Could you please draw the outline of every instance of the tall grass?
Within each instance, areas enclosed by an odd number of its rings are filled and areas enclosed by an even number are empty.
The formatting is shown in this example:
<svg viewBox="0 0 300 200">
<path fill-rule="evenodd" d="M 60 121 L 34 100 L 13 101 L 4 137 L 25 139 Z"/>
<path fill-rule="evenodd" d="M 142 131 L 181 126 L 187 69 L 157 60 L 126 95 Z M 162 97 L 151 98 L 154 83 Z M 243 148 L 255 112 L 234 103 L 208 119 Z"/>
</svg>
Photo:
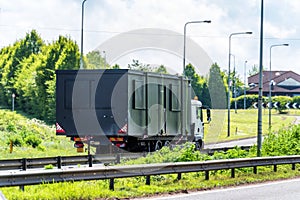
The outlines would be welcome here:
<svg viewBox="0 0 300 200">
<path fill-rule="evenodd" d="M 47 125 L 43 122 L 36 119 L 31 119 L 24 116 L 15 112 L 12 112 L 8 110 L 0 109 L 0 159 L 22 158 L 35 157 L 58 156 L 68 155 L 72 155 L 77 154 L 73 147 L 73 143 L 67 138 L 63 137 L 57 137 L 55 134 L 55 127 Z M 11 154 L 10 152 L 10 144 L 12 141 L 13 147 Z"/>
</svg>

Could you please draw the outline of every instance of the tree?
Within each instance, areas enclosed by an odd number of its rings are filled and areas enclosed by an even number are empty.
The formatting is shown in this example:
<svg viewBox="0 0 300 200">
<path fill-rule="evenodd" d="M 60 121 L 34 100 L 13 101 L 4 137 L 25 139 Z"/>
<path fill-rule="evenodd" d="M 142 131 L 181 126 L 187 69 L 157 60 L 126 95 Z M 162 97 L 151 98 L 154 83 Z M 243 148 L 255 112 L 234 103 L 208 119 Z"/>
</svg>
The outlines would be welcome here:
<svg viewBox="0 0 300 200">
<path fill-rule="evenodd" d="M 117 64 L 114 65 L 110 68 L 115 69 L 120 69 L 120 66 Z"/>
<path fill-rule="evenodd" d="M 211 100 L 211 104 L 212 108 L 218 109 L 222 109 L 226 108 L 226 101 L 227 103 L 226 96 L 226 88 L 224 84 L 224 80 L 219 66 L 215 63 L 211 66 L 210 70 L 208 82 L 208 86 L 210 94 Z"/>
<path fill-rule="evenodd" d="M 36 71 L 37 67 L 41 65 L 41 60 L 39 55 L 32 54 L 29 58 L 23 60 L 21 64 L 22 68 L 18 74 L 18 75 L 15 82 L 14 87 L 18 96 L 19 108 L 25 112 L 36 117 L 39 116 L 36 114 L 40 112 L 40 111 L 38 107 L 39 103 L 39 97 L 37 93 L 37 87 L 35 79 L 36 75 Z"/>
<path fill-rule="evenodd" d="M 30 55 L 39 53 L 44 43 L 40 37 L 35 30 L 30 31 L 32 32 L 26 34 L 25 38 L 19 41 L 16 41 L 13 46 L 6 48 L 6 52 L 8 55 L 5 60 L 2 64 L 1 88 L 3 89 L 3 94 L 2 92 L 1 98 L 6 104 L 10 103 L 12 93 L 16 93 L 14 85 L 19 74 L 22 69 L 22 64 L 23 60 L 27 59 Z M 19 106 L 18 101 L 17 100 L 15 104 L 17 108 Z M 17 96 L 18 98 L 18 93 Z"/>
<path fill-rule="evenodd" d="M 86 68 L 89 69 L 106 69 L 110 68 L 110 67 L 106 62 L 105 58 L 102 57 L 100 52 L 98 51 L 91 51 L 93 52 L 89 52 L 86 56 Z"/>
<path fill-rule="evenodd" d="M 253 67 L 248 71 L 248 75 L 251 76 L 259 73 L 259 69 L 257 65 L 253 65 Z"/>
<path fill-rule="evenodd" d="M 164 65 L 160 65 L 160 66 L 154 69 L 154 72 L 163 74 L 167 74 L 168 73 L 167 70 Z"/>
<path fill-rule="evenodd" d="M 232 80 L 232 94 L 235 94 L 235 97 L 237 97 L 243 94 L 243 88 L 244 84 L 241 80 L 240 76 L 236 74 L 236 71 L 233 71 L 232 76 L 231 74 Z"/>
<path fill-rule="evenodd" d="M 79 65 L 80 57 L 79 49 L 76 43 L 69 38 L 61 36 L 59 36 L 59 39 L 43 49 L 43 54 L 46 55 L 40 66 L 37 67 L 36 72 L 36 83 L 38 90 L 39 102 L 40 118 L 45 120 L 49 122 L 54 122 L 55 118 L 55 83 L 56 81 L 55 70 L 60 69 L 79 69 Z"/>
<path fill-rule="evenodd" d="M 198 98 L 204 105 L 211 106 L 210 97 L 207 85 L 207 81 L 206 78 L 199 76 L 195 71 L 194 67 L 190 64 L 189 64 L 185 67 L 184 71 L 184 75 L 190 79 L 191 81 L 191 85 L 193 90 L 193 94 L 191 94 L 198 97 Z"/>
<path fill-rule="evenodd" d="M 134 70 L 145 71 L 152 71 L 152 69 L 151 69 L 149 64 L 144 64 L 139 62 L 139 60 L 137 60 L 133 59 L 133 63 L 132 64 L 128 64 L 128 69 Z"/>
</svg>

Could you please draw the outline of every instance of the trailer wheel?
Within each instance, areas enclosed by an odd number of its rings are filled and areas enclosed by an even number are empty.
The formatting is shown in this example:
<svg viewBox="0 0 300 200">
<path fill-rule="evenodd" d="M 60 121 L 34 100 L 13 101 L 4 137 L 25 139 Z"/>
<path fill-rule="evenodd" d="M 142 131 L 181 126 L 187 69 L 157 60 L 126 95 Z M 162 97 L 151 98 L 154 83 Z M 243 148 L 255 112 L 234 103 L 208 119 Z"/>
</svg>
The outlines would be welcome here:
<svg viewBox="0 0 300 200">
<path fill-rule="evenodd" d="M 161 149 L 163 145 L 161 141 L 159 140 L 157 141 L 156 142 L 154 151 L 155 150 L 156 151 Z"/>
<path fill-rule="evenodd" d="M 169 142 L 168 140 L 164 142 L 164 146 L 170 147 L 169 146 L 171 145 L 170 140 Z"/>
<path fill-rule="evenodd" d="M 195 142 L 195 148 L 196 150 L 200 150 L 204 148 L 204 142 L 201 140 L 199 140 Z"/>
</svg>

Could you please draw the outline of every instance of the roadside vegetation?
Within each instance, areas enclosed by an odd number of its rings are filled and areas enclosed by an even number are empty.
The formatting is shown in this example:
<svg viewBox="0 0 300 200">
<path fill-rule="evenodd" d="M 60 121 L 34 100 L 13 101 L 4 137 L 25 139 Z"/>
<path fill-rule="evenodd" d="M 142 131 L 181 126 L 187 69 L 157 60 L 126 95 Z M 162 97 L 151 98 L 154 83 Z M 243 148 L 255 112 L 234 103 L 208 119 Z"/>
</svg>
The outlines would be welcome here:
<svg viewBox="0 0 300 200">
<path fill-rule="evenodd" d="M 4 109 L 0 109 L 0 130 L 0 159 L 24 158 L 35 157 L 40 157 L 64 155 L 72 155 L 76 154 L 73 147 L 73 143 L 67 138 L 63 137 L 59 137 L 55 135 L 55 127 L 47 125 L 43 122 L 34 118 L 29 118 L 22 115 L 16 112 L 12 112 Z"/>
</svg>

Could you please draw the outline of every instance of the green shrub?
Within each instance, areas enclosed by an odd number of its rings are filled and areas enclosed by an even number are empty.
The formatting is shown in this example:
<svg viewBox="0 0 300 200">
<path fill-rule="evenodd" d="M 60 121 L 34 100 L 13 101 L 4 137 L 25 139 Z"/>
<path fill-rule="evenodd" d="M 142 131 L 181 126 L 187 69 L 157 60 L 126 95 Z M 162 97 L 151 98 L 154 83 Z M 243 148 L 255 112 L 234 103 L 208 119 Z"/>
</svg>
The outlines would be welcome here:
<svg viewBox="0 0 300 200">
<path fill-rule="evenodd" d="M 300 153 L 300 125 L 296 125 L 286 129 L 282 129 L 277 132 L 279 133 L 272 133 L 268 134 L 268 136 L 264 138 L 264 140 L 262 148 L 262 153 L 266 156 L 270 156 L 291 155 L 299 155 Z"/>
<path fill-rule="evenodd" d="M 31 134 L 27 136 L 24 140 L 26 144 L 32 146 L 34 148 L 35 148 L 41 144 L 42 140 L 35 135 Z"/>
<path fill-rule="evenodd" d="M 292 103 L 296 103 L 300 104 L 300 96 L 296 96 L 292 98 Z"/>
<path fill-rule="evenodd" d="M 239 109 L 243 109 L 244 107 L 244 95 L 242 95 L 236 98 L 231 98 L 231 108 L 235 108 L 235 101 L 237 101 L 237 108 Z M 258 95 L 246 95 L 246 108 L 251 108 L 255 102 L 258 102 Z"/>
<path fill-rule="evenodd" d="M 11 122 L 10 121 L 6 127 L 6 130 L 9 132 L 16 132 L 16 127 L 14 123 Z"/>
<path fill-rule="evenodd" d="M 44 169 L 53 169 L 55 167 L 51 164 L 47 165 L 46 166 L 45 164 Z"/>
<path fill-rule="evenodd" d="M 13 146 L 20 146 L 18 147 L 22 146 L 23 142 L 23 140 L 21 136 L 16 134 L 11 134 L 13 135 L 10 135 L 6 143 L 7 143 L 9 146 L 12 141 Z"/>
<path fill-rule="evenodd" d="M 272 97 L 272 102 L 279 102 L 279 104 L 277 110 L 280 112 L 278 113 L 283 113 L 288 109 L 284 106 L 288 103 L 291 103 L 292 102 L 292 98 L 288 96 L 274 96 L 276 97 Z"/>
</svg>

